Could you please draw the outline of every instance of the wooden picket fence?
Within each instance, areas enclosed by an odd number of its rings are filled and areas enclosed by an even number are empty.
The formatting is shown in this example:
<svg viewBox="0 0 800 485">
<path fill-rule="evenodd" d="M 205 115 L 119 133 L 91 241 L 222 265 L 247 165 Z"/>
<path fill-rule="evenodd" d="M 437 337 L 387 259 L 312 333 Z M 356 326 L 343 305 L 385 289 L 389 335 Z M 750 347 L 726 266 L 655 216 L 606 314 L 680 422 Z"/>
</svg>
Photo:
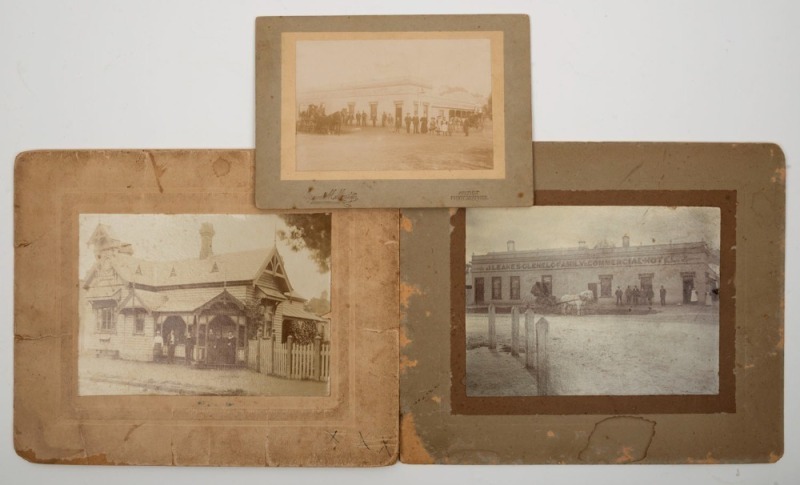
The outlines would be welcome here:
<svg viewBox="0 0 800 485">
<path fill-rule="evenodd" d="M 318 337 L 311 343 L 304 345 L 295 344 L 290 336 L 286 342 L 281 343 L 270 339 L 253 339 L 248 342 L 248 367 L 261 373 L 298 380 L 313 380 L 328 381 L 330 374 L 330 343 L 324 342 Z"/>
</svg>

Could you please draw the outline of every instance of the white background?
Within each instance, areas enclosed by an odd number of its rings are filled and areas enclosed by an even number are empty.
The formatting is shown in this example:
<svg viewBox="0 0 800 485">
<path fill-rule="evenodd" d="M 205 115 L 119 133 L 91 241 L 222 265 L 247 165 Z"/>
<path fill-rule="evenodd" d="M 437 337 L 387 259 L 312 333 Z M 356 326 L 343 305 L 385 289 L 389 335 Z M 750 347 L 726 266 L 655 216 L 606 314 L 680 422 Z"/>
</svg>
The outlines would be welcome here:
<svg viewBox="0 0 800 485">
<path fill-rule="evenodd" d="M 441 0 L 378 2 L 139 0 L 135 1 L 71 0 L 60 2 L 0 0 L 0 307 L 0 483 L 112 483 L 116 485 L 150 483 L 235 483 L 247 480 L 275 483 L 345 481 L 352 483 L 496 483 L 742 483 L 791 484 L 800 478 L 798 359 L 798 216 L 798 174 L 794 169 L 800 146 L 800 3 L 789 1 L 506 1 L 462 2 Z M 32 465 L 15 456 L 12 443 L 12 259 L 12 177 L 14 156 L 22 150 L 46 148 L 254 148 L 254 18 L 259 15 L 442 13 L 490 13 L 529 13 L 532 29 L 534 139 L 538 141 L 683 141 L 776 142 L 782 146 L 788 163 L 787 269 L 786 316 L 786 455 L 775 465 L 613 466 L 397 466 L 379 469 L 189 469 L 158 467 L 93 467 Z"/>
</svg>

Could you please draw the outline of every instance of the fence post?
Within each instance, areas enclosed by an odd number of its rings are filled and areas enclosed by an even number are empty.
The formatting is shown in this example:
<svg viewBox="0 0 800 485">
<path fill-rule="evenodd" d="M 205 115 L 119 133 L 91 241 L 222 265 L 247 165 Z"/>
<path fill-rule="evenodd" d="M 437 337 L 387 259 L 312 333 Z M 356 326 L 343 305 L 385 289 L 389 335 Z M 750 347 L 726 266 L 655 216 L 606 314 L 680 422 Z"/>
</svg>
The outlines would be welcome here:
<svg viewBox="0 0 800 485">
<path fill-rule="evenodd" d="M 512 335 L 511 336 L 511 355 L 515 357 L 519 355 L 519 311 L 517 306 L 512 307 L 511 322 L 512 327 L 511 328 Z"/>
<path fill-rule="evenodd" d="M 549 373 L 547 349 L 547 339 L 549 328 L 549 322 L 543 317 L 538 320 L 536 327 L 536 341 L 537 345 L 536 354 L 536 366 L 538 395 L 547 395 L 549 386 Z"/>
<path fill-rule="evenodd" d="M 496 350 L 496 331 L 495 312 L 495 308 L 494 304 L 489 304 L 488 315 L 489 350 Z"/>
<path fill-rule="evenodd" d="M 292 364 L 293 342 L 293 336 L 289 335 L 287 338 L 287 352 L 286 359 L 287 378 L 292 379 Z"/>
<path fill-rule="evenodd" d="M 313 354 L 313 367 L 312 371 L 314 380 L 320 380 L 321 372 L 321 338 L 318 334 L 314 339 Z"/>
<path fill-rule="evenodd" d="M 262 340 L 261 335 L 256 334 L 256 341 L 256 368 L 259 373 L 263 371 L 261 369 L 262 349 L 261 351 L 262 344 Z"/>
<path fill-rule="evenodd" d="M 525 314 L 526 351 L 526 357 L 525 359 L 527 368 L 535 368 L 536 362 L 535 358 L 536 346 L 536 339 L 535 324 L 534 320 L 535 316 L 533 309 L 528 309 Z"/>
<path fill-rule="evenodd" d="M 275 339 L 273 334 L 269 340 L 269 361 L 268 374 L 274 374 L 275 365 L 274 361 L 275 357 Z"/>
</svg>

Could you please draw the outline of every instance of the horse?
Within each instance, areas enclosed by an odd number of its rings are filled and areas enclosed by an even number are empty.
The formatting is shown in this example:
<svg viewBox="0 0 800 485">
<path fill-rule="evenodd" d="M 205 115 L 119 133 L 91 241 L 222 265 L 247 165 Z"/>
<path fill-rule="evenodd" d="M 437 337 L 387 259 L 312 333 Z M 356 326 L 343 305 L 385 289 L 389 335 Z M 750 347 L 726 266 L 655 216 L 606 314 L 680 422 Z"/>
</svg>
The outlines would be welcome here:
<svg viewBox="0 0 800 485">
<path fill-rule="evenodd" d="M 576 310 L 576 315 L 582 315 L 582 308 L 584 304 L 593 301 L 594 297 L 593 291 L 585 290 L 576 295 L 572 294 L 563 295 L 559 300 L 559 304 L 563 305 L 563 315 L 567 314 L 568 307 L 574 306 Z"/>
</svg>

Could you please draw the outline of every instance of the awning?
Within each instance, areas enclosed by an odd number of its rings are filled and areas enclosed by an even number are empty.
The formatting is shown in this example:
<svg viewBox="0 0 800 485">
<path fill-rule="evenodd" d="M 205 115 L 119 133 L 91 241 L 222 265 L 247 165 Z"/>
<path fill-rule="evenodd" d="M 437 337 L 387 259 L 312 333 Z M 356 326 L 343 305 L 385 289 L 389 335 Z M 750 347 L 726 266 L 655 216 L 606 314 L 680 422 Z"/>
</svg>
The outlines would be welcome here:
<svg viewBox="0 0 800 485">
<path fill-rule="evenodd" d="M 324 322 L 326 320 L 320 317 L 301 308 L 296 307 L 287 305 L 283 309 L 283 313 L 284 317 L 294 318 L 298 319 Z"/>
<path fill-rule="evenodd" d="M 282 301 L 288 299 L 283 294 L 276 290 L 265 286 L 260 285 L 256 285 L 261 291 L 265 293 L 268 297 Z"/>
</svg>

